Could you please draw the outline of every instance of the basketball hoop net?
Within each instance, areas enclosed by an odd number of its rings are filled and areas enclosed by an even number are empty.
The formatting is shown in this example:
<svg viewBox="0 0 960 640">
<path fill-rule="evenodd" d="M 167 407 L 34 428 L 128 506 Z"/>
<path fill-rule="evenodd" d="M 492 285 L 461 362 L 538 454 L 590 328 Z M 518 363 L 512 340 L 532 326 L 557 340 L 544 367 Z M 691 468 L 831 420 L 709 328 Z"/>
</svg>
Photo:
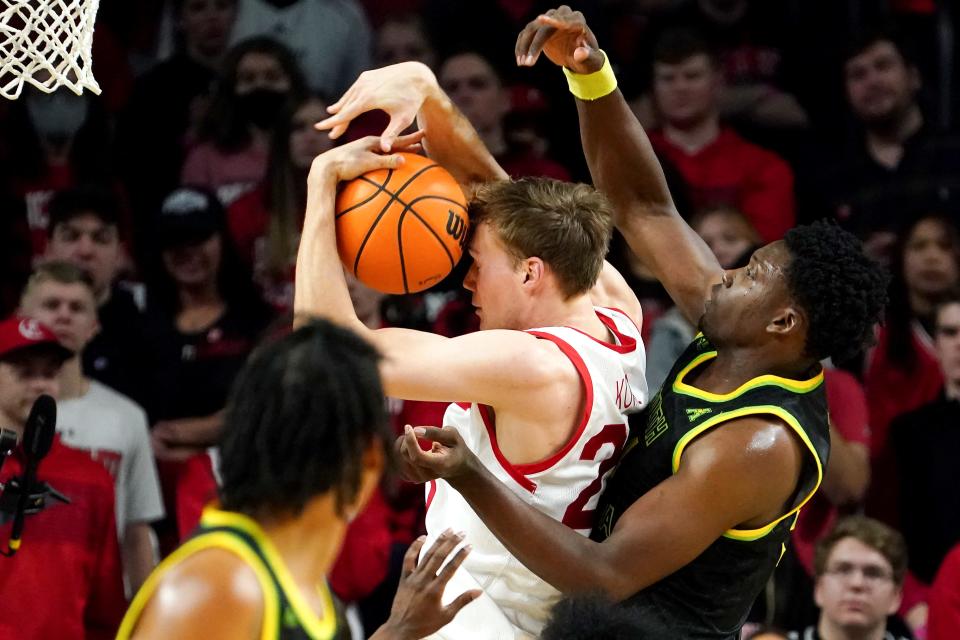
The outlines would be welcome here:
<svg viewBox="0 0 960 640">
<path fill-rule="evenodd" d="M 24 83 L 29 83 L 44 92 L 51 93 L 62 85 L 79 95 L 85 88 L 99 95 L 100 89 L 92 73 L 91 49 L 94 26 L 99 0 L 0 0 L 0 96 L 15 100 L 22 92 Z"/>
</svg>

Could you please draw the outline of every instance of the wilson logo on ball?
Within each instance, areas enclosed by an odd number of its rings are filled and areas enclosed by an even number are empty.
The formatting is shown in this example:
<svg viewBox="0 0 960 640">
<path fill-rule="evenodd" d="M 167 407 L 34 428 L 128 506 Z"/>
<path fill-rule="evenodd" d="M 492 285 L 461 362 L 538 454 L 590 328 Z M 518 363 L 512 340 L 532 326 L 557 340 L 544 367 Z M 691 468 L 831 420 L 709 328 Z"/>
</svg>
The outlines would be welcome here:
<svg viewBox="0 0 960 640">
<path fill-rule="evenodd" d="M 463 247 L 466 239 L 466 223 L 460 215 L 455 214 L 453 210 L 448 210 L 448 217 L 446 225 L 446 232 Z"/>
</svg>

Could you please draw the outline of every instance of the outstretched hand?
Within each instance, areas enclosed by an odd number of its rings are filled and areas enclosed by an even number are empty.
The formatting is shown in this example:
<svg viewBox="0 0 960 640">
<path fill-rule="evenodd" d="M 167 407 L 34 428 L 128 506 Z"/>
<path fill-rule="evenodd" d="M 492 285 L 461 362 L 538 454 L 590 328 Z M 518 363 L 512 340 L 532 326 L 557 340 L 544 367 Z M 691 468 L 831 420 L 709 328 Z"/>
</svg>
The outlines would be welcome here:
<svg viewBox="0 0 960 640">
<path fill-rule="evenodd" d="M 418 639 L 434 633 L 447 624 L 466 606 L 482 594 L 480 590 L 465 591 L 445 607 L 442 603 L 442 597 L 447 584 L 472 549 L 469 545 L 462 547 L 444 566 L 444 562 L 463 539 L 463 535 L 447 530 L 436 541 L 418 564 L 417 560 L 424 543 L 425 537 L 418 538 L 405 553 L 401 578 L 392 606 L 389 619 L 372 639 Z"/>
<path fill-rule="evenodd" d="M 398 438 L 396 446 L 402 475 L 409 481 L 420 483 L 439 478 L 450 479 L 458 476 L 468 471 L 475 458 L 473 454 L 468 448 L 457 430 L 453 427 L 447 426 L 441 429 L 434 427 L 418 427 L 414 429 L 408 425 L 403 436 Z M 418 437 L 432 442 L 431 450 L 424 452 L 418 441 Z"/>
<path fill-rule="evenodd" d="M 533 66 L 542 52 L 556 65 L 565 67 L 575 72 L 584 74 L 596 72 L 603 66 L 604 58 L 599 49 L 596 38 L 586 23 L 582 12 L 571 10 L 566 4 L 558 8 L 550 10 L 530 22 L 519 35 L 514 49 L 518 66 Z"/>
<path fill-rule="evenodd" d="M 390 122 L 380 137 L 380 148 L 385 153 L 389 153 L 397 142 L 399 135 L 413 123 L 419 110 L 431 91 L 437 87 L 436 79 L 429 67 L 417 62 L 406 62 L 363 72 L 342 97 L 326 109 L 332 115 L 314 126 L 320 130 L 329 130 L 330 139 L 338 139 L 355 118 L 366 112 L 378 109 L 388 113 Z"/>
</svg>

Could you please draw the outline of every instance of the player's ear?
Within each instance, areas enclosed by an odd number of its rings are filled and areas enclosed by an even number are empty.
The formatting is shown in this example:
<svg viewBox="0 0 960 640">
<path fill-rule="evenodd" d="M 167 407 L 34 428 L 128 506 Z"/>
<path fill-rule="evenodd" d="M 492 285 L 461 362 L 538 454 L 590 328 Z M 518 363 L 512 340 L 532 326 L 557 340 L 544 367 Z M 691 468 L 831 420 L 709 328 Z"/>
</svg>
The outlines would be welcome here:
<svg viewBox="0 0 960 640">
<path fill-rule="evenodd" d="M 804 321 L 801 312 L 795 306 L 787 306 L 778 310 L 776 314 L 765 329 L 769 332 L 781 334 L 785 335 L 796 331 Z"/>
<path fill-rule="evenodd" d="M 545 266 L 541 258 L 535 257 L 530 257 L 523 261 L 523 282 L 524 286 L 537 286 L 542 282 L 545 274 Z"/>
</svg>

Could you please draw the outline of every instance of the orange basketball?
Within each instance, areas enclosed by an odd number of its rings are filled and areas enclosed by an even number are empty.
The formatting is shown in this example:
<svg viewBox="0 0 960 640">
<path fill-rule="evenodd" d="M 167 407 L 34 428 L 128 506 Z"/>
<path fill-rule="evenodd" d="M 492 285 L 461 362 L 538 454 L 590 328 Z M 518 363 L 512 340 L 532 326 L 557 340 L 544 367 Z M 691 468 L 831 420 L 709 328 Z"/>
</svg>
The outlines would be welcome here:
<svg viewBox="0 0 960 640">
<path fill-rule="evenodd" d="M 443 168 L 430 158 L 403 152 L 404 162 L 400 168 L 370 172 L 342 185 L 336 200 L 336 228 L 338 251 L 343 264 L 364 284 L 385 293 L 398 294 L 419 292 L 437 283 L 449 274 L 460 259 L 467 236 L 468 222 L 465 197 L 455 179 Z"/>
</svg>

